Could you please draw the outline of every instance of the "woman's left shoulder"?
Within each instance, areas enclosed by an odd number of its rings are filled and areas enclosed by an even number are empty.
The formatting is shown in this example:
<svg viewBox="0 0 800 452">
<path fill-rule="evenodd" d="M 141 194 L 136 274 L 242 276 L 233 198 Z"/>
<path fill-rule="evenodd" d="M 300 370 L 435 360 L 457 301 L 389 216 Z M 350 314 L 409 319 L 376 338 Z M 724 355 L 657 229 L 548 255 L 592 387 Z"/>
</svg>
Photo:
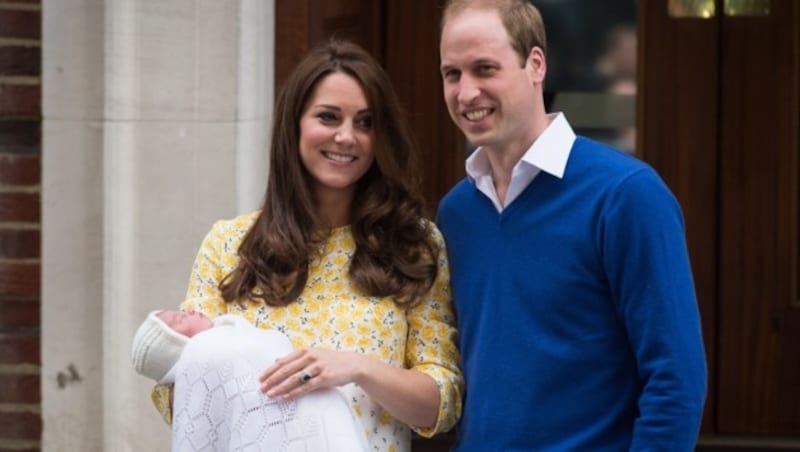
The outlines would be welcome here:
<svg viewBox="0 0 800 452">
<path fill-rule="evenodd" d="M 438 228 L 434 222 L 427 218 L 423 217 L 420 219 L 420 223 L 423 227 L 428 232 L 428 236 L 440 247 L 444 247 L 444 241 L 443 236 Z"/>
</svg>

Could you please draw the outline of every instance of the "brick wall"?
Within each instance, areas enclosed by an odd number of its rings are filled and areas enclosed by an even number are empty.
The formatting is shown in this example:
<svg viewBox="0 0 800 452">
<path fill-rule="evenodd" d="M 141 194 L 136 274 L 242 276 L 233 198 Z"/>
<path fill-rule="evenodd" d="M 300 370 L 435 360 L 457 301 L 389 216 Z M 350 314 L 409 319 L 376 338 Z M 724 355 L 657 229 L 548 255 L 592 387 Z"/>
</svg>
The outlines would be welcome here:
<svg viewBox="0 0 800 452">
<path fill-rule="evenodd" d="M 41 4 L 39 0 L 0 0 L 0 452 L 40 451 L 41 423 L 40 372 L 40 204 L 41 68 Z"/>
</svg>

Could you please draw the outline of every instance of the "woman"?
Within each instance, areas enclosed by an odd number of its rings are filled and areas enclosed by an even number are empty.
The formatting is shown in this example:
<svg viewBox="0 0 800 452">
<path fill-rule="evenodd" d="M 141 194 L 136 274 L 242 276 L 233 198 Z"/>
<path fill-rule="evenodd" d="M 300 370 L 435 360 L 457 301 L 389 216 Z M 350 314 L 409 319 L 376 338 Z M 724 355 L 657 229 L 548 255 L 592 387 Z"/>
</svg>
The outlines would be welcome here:
<svg viewBox="0 0 800 452">
<path fill-rule="evenodd" d="M 265 363 L 261 389 L 271 396 L 296 397 L 317 389 L 337 387 L 344 393 L 366 431 L 371 450 L 410 451 L 410 428 L 426 437 L 451 429 L 460 416 L 462 386 L 444 243 L 436 227 L 422 216 L 422 199 L 416 191 L 415 150 L 389 79 L 376 61 L 354 43 L 330 42 L 313 50 L 292 72 L 279 96 L 274 113 L 268 185 L 262 210 L 215 224 L 205 238 L 194 264 L 186 299 L 180 309 L 197 310 L 212 318 L 227 313 L 239 314 L 258 327 L 276 329 L 288 335 L 297 351 L 275 363 Z M 157 387 L 152 397 L 162 413 L 169 419 L 168 388 Z"/>
</svg>

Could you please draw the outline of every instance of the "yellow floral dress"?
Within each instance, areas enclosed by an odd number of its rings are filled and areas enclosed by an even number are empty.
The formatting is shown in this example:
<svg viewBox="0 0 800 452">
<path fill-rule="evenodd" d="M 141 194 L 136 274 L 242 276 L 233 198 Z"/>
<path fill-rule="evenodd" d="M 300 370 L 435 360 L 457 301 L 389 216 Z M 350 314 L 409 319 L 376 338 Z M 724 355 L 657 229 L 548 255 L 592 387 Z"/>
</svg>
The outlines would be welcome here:
<svg viewBox="0 0 800 452">
<path fill-rule="evenodd" d="M 295 348 L 319 347 L 363 353 L 394 366 L 412 368 L 431 376 L 437 383 L 440 393 L 439 413 L 436 425 L 429 429 L 411 428 L 425 438 L 449 430 L 460 418 L 463 383 L 456 343 L 457 338 L 449 284 L 449 271 L 442 236 L 435 226 L 431 225 L 436 243 L 440 246 L 439 271 L 434 285 L 421 302 L 412 307 L 397 306 L 391 299 L 366 296 L 350 284 L 347 272 L 356 245 L 348 226 L 334 229 L 316 256 L 312 257 L 306 286 L 296 301 L 284 307 L 272 307 L 258 302 L 224 303 L 218 288 L 219 281 L 236 267 L 238 260 L 237 251 L 244 236 L 257 218 L 258 211 L 227 221 L 218 221 L 206 236 L 194 262 L 186 298 L 179 309 L 200 311 L 212 318 L 228 313 L 241 315 L 257 327 L 278 330 L 287 335 Z M 407 452 L 411 450 L 411 434 L 408 426 L 394 419 L 368 396 L 360 387 L 352 383 L 339 388 L 350 402 L 354 412 L 364 426 L 371 450 L 376 451 Z M 157 385 L 152 394 L 153 402 L 167 422 L 171 421 L 167 386 Z"/>
</svg>

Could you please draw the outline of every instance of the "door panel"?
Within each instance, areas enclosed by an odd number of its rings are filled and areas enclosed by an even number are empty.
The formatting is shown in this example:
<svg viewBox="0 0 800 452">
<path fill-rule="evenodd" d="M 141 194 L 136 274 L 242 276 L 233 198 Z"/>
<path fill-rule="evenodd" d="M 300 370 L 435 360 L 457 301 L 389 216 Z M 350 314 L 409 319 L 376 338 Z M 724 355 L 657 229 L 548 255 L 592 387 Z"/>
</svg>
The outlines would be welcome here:
<svg viewBox="0 0 800 452">
<path fill-rule="evenodd" d="M 719 389 L 718 433 L 800 434 L 800 311 L 798 304 L 798 190 L 798 106 L 800 18 L 800 3 L 793 0 L 772 0 L 770 15 L 753 17 L 723 16 L 721 28 L 721 53 L 720 207 Z"/>
<path fill-rule="evenodd" d="M 657 170 L 678 199 L 684 212 L 688 244 L 701 316 L 710 378 L 702 431 L 712 431 L 716 410 L 715 384 L 716 364 L 717 237 L 718 155 L 718 45 L 719 23 L 716 19 L 677 18 L 668 16 L 667 0 L 639 2 L 639 50 L 637 115 L 640 156 Z"/>
<path fill-rule="evenodd" d="M 708 19 L 668 16 L 668 3 L 687 4 L 692 2 L 659 0 L 640 3 L 640 95 L 638 107 L 642 155 L 662 174 L 683 205 L 707 348 L 710 382 L 703 427 L 704 434 L 733 435 L 800 435 L 800 304 L 798 298 L 800 209 L 798 192 L 800 84 L 800 2 L 785 0 L 758 2 L 715 1 L 715 11 Z M 736 5 L 769 4 L 770 13 L 747 17 L 733 14 Z"/>
<path fill-rule="evenodd" d="M 443 0 L 432 1 L 428 0 L 423 2 L 389 1 L 386 5 L 386 67 L 408 116 L 420 151 L 423 187 L 429 212 L 432 216 L 440 199 L 464 174 L 465 145 L 463 137 L 450 118 L 443 97 L 442 84 L 439 68 L 439 23 Z"/>
<path fill-rule="evenodd" d="M 311 47 L 332 37 L 353 40 L 372 53 L 379 61 L 383 61 L 383 2 L 371 0 L 278 0 L 275 6 L 276 23 L 275 74 L 276 93 L 292 69 L 305 55 Z"/>
</svg>

